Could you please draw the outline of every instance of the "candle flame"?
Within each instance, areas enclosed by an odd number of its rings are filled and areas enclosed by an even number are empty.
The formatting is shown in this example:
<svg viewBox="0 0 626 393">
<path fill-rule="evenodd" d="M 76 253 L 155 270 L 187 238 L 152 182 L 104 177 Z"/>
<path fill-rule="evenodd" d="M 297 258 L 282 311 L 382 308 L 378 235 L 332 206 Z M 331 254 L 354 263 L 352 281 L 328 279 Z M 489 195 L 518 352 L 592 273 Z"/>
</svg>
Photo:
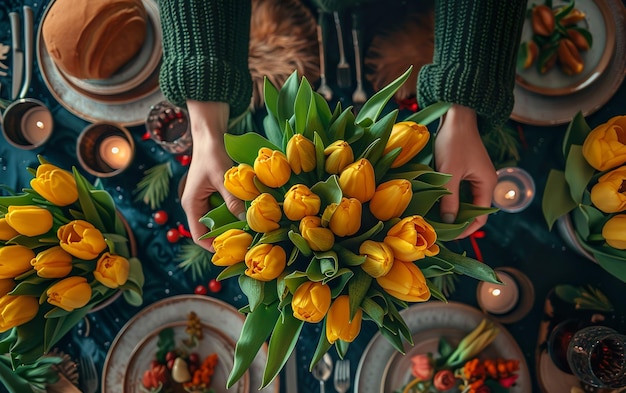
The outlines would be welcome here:
<svg viewBox="0 0 626 393">
<path fill-rule="evenodd" d="M 491 291 L 491 294 L 494 296 L 499 296 L 501 294 L 501 290 L 496 288 Z"/>
<path fill-rule="evenodd" d="M 37 121 L 36 123 L 36 127 L 40 129 L 43 129 L 45 125 L 44 124 L 42 121 Z"/>
<path fill-rule="evenodd" d="M 120 148 L 116 146 L 115 146 L 111 148 L 111 153 L 116 155 L 120 153 Z"/>
<path fill-rule="evenodd" d="M 508 200 L 512 200 L 516 198 L 516 191 L 514 190 L 510 190 L 505 193 L 504 198 Z"/>
</svg>

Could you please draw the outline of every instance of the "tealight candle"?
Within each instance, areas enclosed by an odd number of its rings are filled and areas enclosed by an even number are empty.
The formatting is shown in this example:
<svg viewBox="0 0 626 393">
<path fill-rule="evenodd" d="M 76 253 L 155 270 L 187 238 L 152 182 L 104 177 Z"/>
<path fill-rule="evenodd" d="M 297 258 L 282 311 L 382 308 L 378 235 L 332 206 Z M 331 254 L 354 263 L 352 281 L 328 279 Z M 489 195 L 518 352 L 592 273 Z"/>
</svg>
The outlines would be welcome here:
<svg viewBox="0 0 626 393">
<path fill-rule="evenodd" d="M 102 160 L 113 169 L 119 169 L 127 166 L 132 156 L 132 149 L 129 142 L 121 136 L 111 136 L 102 140 L 99 149 L 99 153 Z"/>
<path fill-rule="evenodd" d="M 493 198 L 493 205 L 503 211 L 508 212 L 518 212 L 526 208 L 533 200 L 535 192 L 535 187 L 533 179 L 527 172 L 520 168 L 512 167 L 504 168 L 497 171 L 498 181 L 494 189 Z"/>
<path fill-rule="evenodd" d="M 39 145 L 42 141 L 47 139 L 52 131 L 53 120 L 50 111 L 43 107 L 39 106 L 35 106 L 28 110 L 24 113 L 21 122 L 21 131 L 24 138 L 30 143 L 34 145 Z"/>
<path fill-rule="evenodd" d="M 484 310 L 490 313 L 497 314 L 504 314 L 511 311 L 517 305 L 519 298 L 519 288 L 517 283 L 513 277 L 507 273 L 498 270 L 497 274 L 503 284 L 495 284 L 493 283 L 481 282 L 477 294 L 479 303 Z"/>
</svg>

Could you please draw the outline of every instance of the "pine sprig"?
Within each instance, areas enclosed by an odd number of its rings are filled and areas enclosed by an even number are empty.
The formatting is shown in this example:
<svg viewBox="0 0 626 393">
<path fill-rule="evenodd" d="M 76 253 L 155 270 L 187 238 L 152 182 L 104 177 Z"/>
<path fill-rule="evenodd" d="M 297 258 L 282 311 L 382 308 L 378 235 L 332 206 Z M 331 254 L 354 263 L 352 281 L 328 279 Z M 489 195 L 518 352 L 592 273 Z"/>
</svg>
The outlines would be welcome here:
<svg viewBox="0 0 626 393">
<path fill-rule="evenodd" d="M 519 145 L 517 133 L 511 128 L 506 125 L 495 128 L 482 136 L 483 142 L 492 160 L 497 167 L 504 162 L 512 160 L 513 161 L 519 161 L 520 157 L 518 149 Z"/>
<path fill-rule="evenodd" d="M 442 274 L 431 279 L 435 287 L 447 297 L 449 297 L 455 292 L 456 288 L 456 284 L 459 280 L 456 274 Z"/>
<path fill-rule="evenodd" d="M 192 280 L 194 281 L 207 280 L 211 267 L 211 259 L 213 254 L 201 247 L 191 241 L 188 241 L 180 247 L 180 250 L 176 257 L 176 261 L 179 262 L 178 267 L 186 271 L 191 270 Z"/>
<path fill-rule="evenodd" d="M 150 206 L 152 210 L 159 208 L 161 204 L 167 197 L 169 193 L 170 180 L 173 175 L 170 162 L 167 162 L 153 166 L 144 172 L 144 177 L 138 182 L 135 190 L 136 196 L 135 201 L 141 201 Z"/>
</svg>

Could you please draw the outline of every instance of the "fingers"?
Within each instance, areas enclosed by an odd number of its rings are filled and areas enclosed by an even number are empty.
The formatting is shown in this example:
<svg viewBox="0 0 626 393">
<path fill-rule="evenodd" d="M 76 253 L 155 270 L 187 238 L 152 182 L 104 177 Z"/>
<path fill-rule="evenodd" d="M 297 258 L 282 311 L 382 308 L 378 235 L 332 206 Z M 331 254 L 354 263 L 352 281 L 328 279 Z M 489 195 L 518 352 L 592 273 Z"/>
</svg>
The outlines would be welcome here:
<svg viewBox="0 0 626 393">
<path fill-rule="evenodd" d="M 449 224 L 454 223 L 458 213 L 459 205 L 459 200 L 460 178 L 457 176 L 453 176 L 446 186 L 451 193 L 450 195 L 445 195 L 441 198 L 440 207 L 440 215 L 443 222 Z"/>
<path fill-rule="evenodd" d="M 211 238 L 201 240 L 200 237 L 207 233 L 209 230 L 205 225 L 199 222 L 200 218 L 209 211 L 208 198 L 203 200 L 193 198 L 195 199 L 185 199 L 180 201 L 187 217 L 189 228 L 192 238 L 195 243 L 209 251 L 214 252 L 212 245 L 213 239 Z"/>
</svg>

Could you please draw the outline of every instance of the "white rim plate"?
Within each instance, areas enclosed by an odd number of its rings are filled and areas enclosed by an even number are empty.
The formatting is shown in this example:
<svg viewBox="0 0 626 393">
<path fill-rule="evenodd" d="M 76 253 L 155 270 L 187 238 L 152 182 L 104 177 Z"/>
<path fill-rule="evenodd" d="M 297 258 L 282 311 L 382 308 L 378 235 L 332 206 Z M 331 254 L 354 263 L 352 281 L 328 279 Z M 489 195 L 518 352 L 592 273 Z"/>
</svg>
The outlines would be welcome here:
<svg viewBox="0 0 626 393">
<path fill-rule="evenodd" d="M 236 342 L 239 338 L 245 317 L 233 307 L 225 302 L 207 296 L 197 295 L 178 295 L 161 300 L 149 305 L 128 321 L 116 336 L 108 352 L 104 363 L 101 387 L 102 393 L 118 393 L 124 391 L 125 375 L 131 358 L 135 350 L 142 341 L 153 333 L 155 328 L 185 320 L 190 312 L 194 311 L 199 317 L 202 324 L 221 332 L 229 339 Z M 265 344 L 255 358 L 249 369 L 250 390 L 257 390 L 262 383 L 263 372 L 267 358 L 267 347 Z M 279 392 L 278 377 L 271 384 L 262 391 L 275 393 Z M 214 385 L 215 389 L 220 393 L 219 387 Z"/>
<path fill-rule="evenodd" d="M 465 304 L 453 302 L 445 303 L 438 301 L 432 301 L 427 303 L 415 304 L 400 312 L 413 336 L 415 347 L 406 346 L 406 355 L 402 356 L 379 332 L 374 336 L 366 348 L 358 364 L 355 379 L 355 393 L 370 393 L 374 392 L 387 393 L 400 388 L 410 380 L 410 357 L 418 353 L 423 353 L 436 350 L 438 339 L 441 335 L 448 336 L 453 340 L 459 340 L 477 326 L 483 318 L 490 318 L 479 310 Z M 532 393 L 532 386 L 530 376 L 524 355 L 517 343 L 507 330 L 500 324 L 494 320 L 495 325 L 499 327 L 500 331 L 496 338 L 485 351 L 486 355 L 503 358 L 519 360 L 520 369 L 517 373 L 519 376 L 515 385 L 510 389 L 510 393 Z"/>
</svg>

